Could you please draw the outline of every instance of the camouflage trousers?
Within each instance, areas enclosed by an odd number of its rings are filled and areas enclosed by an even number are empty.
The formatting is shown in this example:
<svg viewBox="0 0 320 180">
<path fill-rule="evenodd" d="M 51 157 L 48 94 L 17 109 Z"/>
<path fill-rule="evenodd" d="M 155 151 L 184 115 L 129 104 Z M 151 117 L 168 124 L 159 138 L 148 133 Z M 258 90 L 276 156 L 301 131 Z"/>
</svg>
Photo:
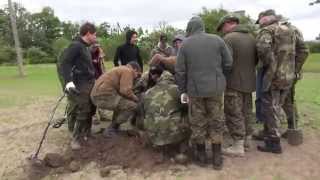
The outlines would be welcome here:
<svg viewBox="0 0 320 180">
<path fill-rule="evenodd" d="M 279 137 L 280 139 L 280 134 L 279 129 L 281 118 L 282 106 L 284 103 L 286 97 L 287 97 L 289 90 L 268 90 L 270 91 L 263 92 L 260 98 L 261 98 L 261 118 L 264 123 L 265 132 L 267 133 L 267 136 L 272 137 Z"/>
<path fill-rule="evenodd" d="M 296 126 L 298 121 L 299 115 L 298 117 L 298 112 L 295 99 L 295 82 L 289 91 L 284 103 L 282 107 L 285 112 L 285 113 L 287 117 L 288 128 L 292 129 L 293 127 L 294 129 L 294 120 L 296 123 L 295 122 Z"/>
<path fill-rule="evenodd" d="M 247 93 L 241 92 L 231 89 L 227 89 L 225 92 L 224 99 L 224 110 L 226 122 L 229 132 L 231 136 L 234 140 L 243 140 L 245 136 L 251 135 L 253 132 L 252 123 L 253 125 L 253 115 L 252 108 L 253 110 L 252 99 L 252 95 L 251 93 Z"/>
<path fill-rule="evenodd" d="M 190 97 L 189 102 L 189 121 L 191 132 L 191 138 L 190 136 L 191 143 L 202 144 L 208 141 L 211 143 L 217 144 L 222 143 L 224 127 L 223 108 L 223 95 L 205 98 L 197 97 Z"/>
<path fill-rule="evenodd" d="M 94 104 L 100 109 L 110 110 L 113 111 L 112 123 L 115 124 L 121 124 L 133 119 L 135 116 L 137 108 L 137 103 L 133 101 L 123 97 L 119 95 L 116 92 L 110 95 L 92 96 L 91 98 Z"/>
<path fill-rule="evenodd" d="M 68 97 L 68 102 L 66 112 L 67 116 L 68 128 L 73 134 L 73 138 L 78 139 L 82 136 L 89 135 L 91 131 L 92 121 L 92 117 L 94 114 L 96 109 L 94 105 L 92 103 L 90 97 L 90 93 L 93 86 L 93 83 L 86 83 L 88 84 L 83 84 L 78 87 L 77 87 L 80 92 L 79 94 L 69 94 Z"/>
</svg>

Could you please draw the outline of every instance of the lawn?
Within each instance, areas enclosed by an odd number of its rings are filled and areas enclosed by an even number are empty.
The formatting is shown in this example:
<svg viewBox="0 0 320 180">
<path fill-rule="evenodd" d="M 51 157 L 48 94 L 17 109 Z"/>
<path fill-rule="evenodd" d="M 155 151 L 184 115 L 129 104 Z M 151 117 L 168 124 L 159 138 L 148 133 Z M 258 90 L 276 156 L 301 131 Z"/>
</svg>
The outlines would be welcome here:
<svg viewBox="0 0 320 180">
<path fill-rule="evenodd" d="M 15 106 L 23 106 L 32 103 L 36 99 L 51 97 L 57 97 L 61 92 L 61 88 L 57 76 L 56 72 L 56 68 L 54 64 L 47 64 L 43 65 L 30 65 L 26 66 L 27 77 L 21 78 L 17 78 L 17 68 L 14 66 L 4 66 L 0 67 L 0 80 L 1 84 L 0 91 L 0 108 L 5 108 Z M 306 107 L 313 109 L 316 111 L 320 112 L 320 77 L 318 73 L 320 73 L 320 54 L 312 54 L 307 61 L 303 69 L 305 73 L 304 74 L 303 80 L 300 81 L 297 86 L 297 101 L 305 107 L 300 108 L 303 109 Z M 105 64 L 108 70 L 112 68 L 112 64 L 110 61 Z"/>
</svg>

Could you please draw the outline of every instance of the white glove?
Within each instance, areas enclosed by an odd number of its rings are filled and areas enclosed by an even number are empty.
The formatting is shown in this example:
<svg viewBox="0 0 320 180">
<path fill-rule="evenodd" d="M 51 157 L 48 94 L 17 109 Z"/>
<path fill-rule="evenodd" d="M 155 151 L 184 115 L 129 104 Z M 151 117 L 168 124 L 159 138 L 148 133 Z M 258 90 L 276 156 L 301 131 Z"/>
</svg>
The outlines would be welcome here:
<svg viewBox="0 0 320 180">
<path fill-rule="evenodd" d="M 68 91 L 69 92 L 73 90 L 76 90 L 76 88 L 73 82 L 72 81 L 67 83 L 65 88 L 67 92 Z"/>
<path fill-rule="evenodd" d="M 189 98 L 187 94 L 186 93 L 182 93 L 184 94 L 181 94 L 180 99 L 181 103 L 184 104 L 189 103 Z"/>
</svg>

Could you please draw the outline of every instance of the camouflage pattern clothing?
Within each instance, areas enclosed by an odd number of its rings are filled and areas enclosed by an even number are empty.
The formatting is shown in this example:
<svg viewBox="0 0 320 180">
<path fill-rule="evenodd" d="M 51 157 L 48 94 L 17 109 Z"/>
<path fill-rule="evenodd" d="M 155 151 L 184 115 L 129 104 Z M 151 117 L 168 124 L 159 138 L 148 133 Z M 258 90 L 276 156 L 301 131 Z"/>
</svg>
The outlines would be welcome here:
<svg viewBox="0 0 320 180">
<path fill-rule="evenodd" d="M 295 52 L 296 50 L 295 67 L 296 79 L 287 96 L 283 106 L 282 107 L 284 110 L 286 114 L 288 123 L 288 128 L 292 129 L 293 128 L 293 121 L 296 121 L 296 125 L 297 124 L 299 117 L 297 107 L 295 100 L 295 86 L 298 80 L 300 80 L 301 76 L 301 69 L 307 58 L 309 53 L 308 49 L 305 43 L 304 44 L 304 39 L 302 34 L 296 27 L 292 25 L 288 22 L 284 22 L 281 24 L 287 26 L 291 29 L 295 31 L 296 41 Z"/>
<path fill-rule="evenodd" d="M 144 98 L 144 113 L 145 111 L 144 127 L 149 141 L 155 146 L 160 146 L 178 143 L 188 138 L 189 131 L 185 115 L 183 115 L 182 110 L 181 104 L 179 102 L 179 95 L 177 85 L 175 85 L 174 78 L 169 72 L 163 72 L 163 73 L 155 86 L 150 89 L 146 91 Z"/>
<path fill-rule="evenodd" d="M 223 107 L 223 95 L 219 95 L 205 98 L 199 97 L 189 97 L 189 122 L 192 133 L 190 137 L 192 144 L 204 144 L 208 140 L 214 144 L 218 144 L 222 143 L 222 135 L 224 131 Z"/>
<path fill-rule="evenodd" d="M 257 49 L 259 60 L 259 68 L 266 68 L 262 80 L 261 106 L 262 120 L 266 123 L 265 125 L 268 136 L 278 138 L 280 137 L 279 126 L 282 108 L 282 106 L 295 78 L 295 49 L 296 43 L 295 32 L 291 29 L 284 25 L 279 25 L 277 21 L 262 28 L 259 32 L 257 38 Z"/>
<path fill-rule="evenodd" d="M 227 89 L 224 96 L 224 107 L 226 122 L 229 132 L 231 136 L 234 140 L 243 140 L 245 136 L 250 136 L 253 132 L 252 123 L 253 125 L 253 116 L 252 107 L 253 109 L 252 100 L 252 94 L 250 93 L 246 93 L 235 90 L 229 89 Z"/>
<path fill-rule="evenodd" d="M 151 55 L 150 57 L 151 59 L 154 55 L 159 54 L 165 57 L 168 57 L 174 54 L 174 51 L 172 47 L 168 44 L 165 45 L 165 48 L 161 48 L 160 45 L 160 41 L 157 46 L 151 51 Z"/>
<path fill-rule="evenodd" d="M 97 107 L 101 109 L 113 111 L 112 123 L 115 124 L 120 124 L 124 123 L 133 119 L 135 115 L 137 107 L 137 103 L 121 96 L 116 92 L 112 93 L 114 94 L 108 95 L 92 96 L 91 98 L 93 102 Z"/>
</svg>

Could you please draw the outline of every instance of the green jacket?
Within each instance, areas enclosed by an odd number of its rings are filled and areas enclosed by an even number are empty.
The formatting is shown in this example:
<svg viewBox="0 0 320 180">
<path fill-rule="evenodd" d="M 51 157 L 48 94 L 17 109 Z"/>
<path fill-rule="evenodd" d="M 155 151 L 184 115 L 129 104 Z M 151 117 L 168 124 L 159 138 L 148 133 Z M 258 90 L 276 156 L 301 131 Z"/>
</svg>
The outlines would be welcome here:
<svg viewBox="0 0 320 180">
<path fill-rule="evenodd" d="M 227 45 L 228 45 L 233 57 L 233 63 L 231 72 L 227 79 L 227 88 L 233 89 L 241 92 L 250 93 L 255 91 L 256 84 L 256 80 L 255 67 L 258 60 L 256 52 L 256 43 L 255 39 L 244 26 L 238 25 L 232 32 L 225 34 L 224 39 Z"/>
<path fill-rule="evenodd" d="M 175 68 L 176 74 L 175 74 L 178 86 L 181 93 L 186 93 L 192 97 L 210 97 L 223 94 L 226 86 L 225 73 L 231 70 L 232 62 L 232 58 L 231 54 L 222 38 L 216 35 L 208 34 L 204 32 L 204 24 L 200 17 L 193 17 L 189 22 L 186 30 L 189 37 L 184 42 L 178 54 L 177 61 Z"/>
</svg>

